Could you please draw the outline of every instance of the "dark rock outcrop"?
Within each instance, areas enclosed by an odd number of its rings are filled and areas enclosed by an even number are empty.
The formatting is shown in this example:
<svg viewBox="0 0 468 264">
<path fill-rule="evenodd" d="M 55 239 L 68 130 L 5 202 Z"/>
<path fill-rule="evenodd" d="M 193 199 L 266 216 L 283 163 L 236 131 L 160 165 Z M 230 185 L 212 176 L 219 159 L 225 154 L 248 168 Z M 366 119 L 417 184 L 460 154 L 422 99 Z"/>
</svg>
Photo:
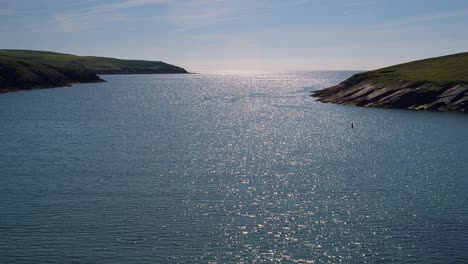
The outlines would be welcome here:
<svg viewBox="0 0 468 264">
<path fill-rule="evenodd" d="M 313 92 L 312 96 L 323 102 L 358 106 L 407 109 L 427 110 L 450 111 L 468 112 L 468 52 L 409 62 L 355 75 L 336 86 L 319 91 Z"/>
<path fill-rule="evenodd" d="M 398 84 L 394 84 L 382 83 L 372 79 L 366 79 L 364 74 L 358 74 L 348 79 L 336 86 L 313 92 L 312 96 L 318 98 L 320 102 L 369 107 L 394 108 L 405 109 L 428 110 L 468 112 L 468 83 L 459 82 L 440 84 L 429 82 L 414 82 L 402 81 Z"/>
</svg>

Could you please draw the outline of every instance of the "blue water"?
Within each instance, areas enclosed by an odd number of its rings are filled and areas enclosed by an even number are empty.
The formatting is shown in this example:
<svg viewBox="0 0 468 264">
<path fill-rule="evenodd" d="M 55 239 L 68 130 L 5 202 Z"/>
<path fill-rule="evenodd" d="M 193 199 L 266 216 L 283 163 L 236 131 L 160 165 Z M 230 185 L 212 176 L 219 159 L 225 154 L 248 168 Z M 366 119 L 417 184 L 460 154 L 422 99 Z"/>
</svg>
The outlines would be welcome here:
<svg viewBox="0 0 468 264">
<path fill-rule="evenodd" d="M 108 83 L 75 85 L 71 88 L 39 90 L 0 95 L 0 263 L 236 263 L 240 262 L 305 263 L 468 263 L 468 115 L 461 114 L 361 108 L 318 103 L 308 96 L 309 91 L 333 85 L 350 76 L 354 72 L 297 72 L 293 73 L 210 73 L 191 75 L 163 75 L 103 76 Z"/>
</svg>

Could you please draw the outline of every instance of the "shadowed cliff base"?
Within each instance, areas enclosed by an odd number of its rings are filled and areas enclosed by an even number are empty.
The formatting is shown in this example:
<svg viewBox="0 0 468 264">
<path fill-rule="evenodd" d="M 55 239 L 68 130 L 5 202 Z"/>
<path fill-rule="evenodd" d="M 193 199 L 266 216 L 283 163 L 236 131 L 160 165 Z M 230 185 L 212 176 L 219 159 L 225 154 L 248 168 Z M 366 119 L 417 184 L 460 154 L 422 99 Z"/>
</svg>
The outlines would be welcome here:
<svg viewBox="0 0 468 264">
<path fill-rule="evenodd" d="M 357 74 L 336 86 L 313 92 L 312 96 L 318 98 L 317 100 L 326 103 L 372 107 L 426 110 L 449 111 L 468 112 L 468 53 L 462 53 L 453 55 L 412 62 L 368 72 Z"/>
</svg>

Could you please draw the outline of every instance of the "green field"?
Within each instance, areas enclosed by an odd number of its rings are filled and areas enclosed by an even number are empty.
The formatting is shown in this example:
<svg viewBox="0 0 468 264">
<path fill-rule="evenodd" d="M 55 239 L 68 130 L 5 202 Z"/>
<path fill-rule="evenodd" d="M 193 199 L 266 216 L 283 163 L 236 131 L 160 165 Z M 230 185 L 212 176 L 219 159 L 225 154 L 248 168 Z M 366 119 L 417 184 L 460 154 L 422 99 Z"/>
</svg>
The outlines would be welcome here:
<svg viewBox="0 0 468 264">
<path fill-rule="evenodd" d="M 188 73 L 185 69 L 159 61 L 129 60 L 123 60 L 111 58 L 88 56 L 79 56 L 52 52 L 23 50 L 0 50 L 0 60 L 7 58 L 18 58 L 29 62 L 45 64 L 58 67 L 86 68 L 99 74 L 115 74 L 162 73 Z"/>
<path fill-rule="evenodd" d="M 458 54 L 447 56 L 416 61 L 388 67 L 377 70 L 359 74 L 360 77 L 364 77 L 368 80 L 374 80 L 381 83 L 394 84 L 399 83 L 403 81 L 416 83 L 421 82 L 431 82 L 435 84 L 458 83 L 468 83 L 468 53 L 462 53 Z"/>
</svg>

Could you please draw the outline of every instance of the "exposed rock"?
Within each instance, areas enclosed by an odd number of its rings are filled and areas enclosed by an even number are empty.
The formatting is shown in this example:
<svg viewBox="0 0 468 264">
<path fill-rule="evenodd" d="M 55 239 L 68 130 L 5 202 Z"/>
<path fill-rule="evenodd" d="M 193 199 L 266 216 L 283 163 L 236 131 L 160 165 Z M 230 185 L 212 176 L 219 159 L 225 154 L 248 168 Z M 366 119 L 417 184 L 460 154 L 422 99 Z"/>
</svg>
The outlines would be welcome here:
<svg viewBox="0 0 468 264">
<path fill-rule="evenodd" d="M 468 93 L 468 52 L 414 61 L 354 75 L 336 86 L 319 91 L 313 92 L 312 96 L 323 102 L 341 104 L 372 107 L 394 108 L 424 110 L 455 111 L 467 112 L 468 105 L 467 101 Z"/>
<path fill-rule="evenodd" d="M 322 90 L 313 92 L 312 96 L 317 97 L 319 101 L 326 103 L 334 103 L 338 104 L 371 107 L 393 108 L 406 109 L 427 110 L 450 111 L 459 111 L 463 112 L 468 111 L 468 85 L 464 83 L 454 83 L 447 85 L 442 85 L 429 82 L 414 83 L 406 82 L 400 82 L 398 86 L 371 82 L 358 78 L 353 77 L 336 86 Z"/>
</svg>

